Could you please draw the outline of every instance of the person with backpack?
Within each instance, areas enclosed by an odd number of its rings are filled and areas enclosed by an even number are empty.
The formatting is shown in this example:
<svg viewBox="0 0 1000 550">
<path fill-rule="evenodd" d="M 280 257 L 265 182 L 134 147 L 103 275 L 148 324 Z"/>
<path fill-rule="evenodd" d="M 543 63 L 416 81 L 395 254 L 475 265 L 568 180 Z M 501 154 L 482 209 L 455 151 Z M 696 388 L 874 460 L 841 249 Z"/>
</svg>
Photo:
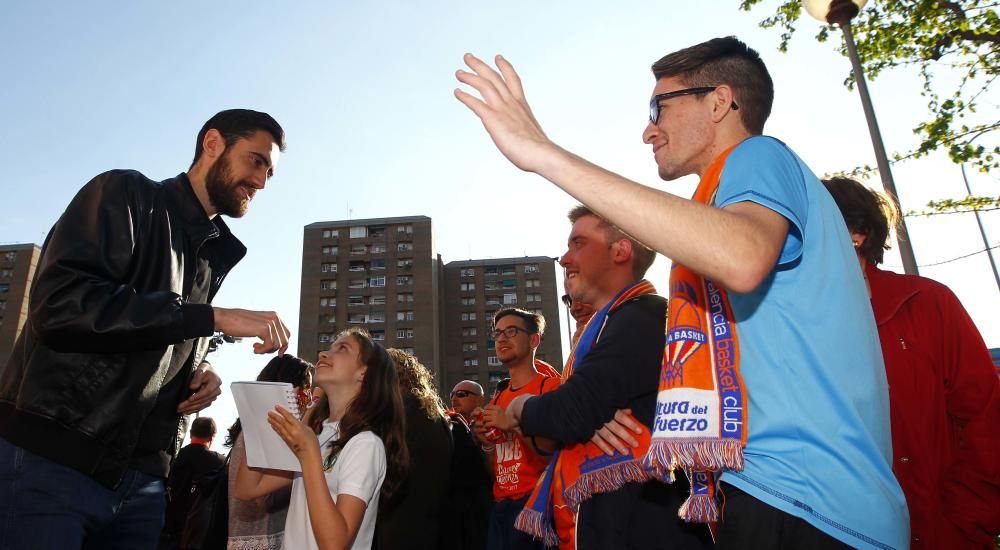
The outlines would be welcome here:
<svg viewBox="0 0 1000 550">
<path fill-rule="evenodd" d="M 180 450 L 172 466 L 167 482 L 167 503 L 164 526 L 161 536 L 160 550 L 181 548 L 181 540 L 187 516 L 196 494 L 196 484 L 202 477 L 221 468 L 225 461 L 225 456 L 210 450 L 217 431 L 216 422 L 209 417 L 198 417 L 192 423 L 190 431 L 191 443 Z"/>
<path fill-rule="evenodd" d="M 535 445 L 543 443 L 523 436 L 515 431 L 502 431 L 490 432 L 485 426 L 496 412 L 501 412 L 516 397 L 524 395 L 539 395 L 557 388 L 560 383 L 560 376 L 551 366 L 534 358 L 546 326 L 544 317 L 518 308 L 503 308 L 495 313 L 493 320 L 494 328 L 492 337 L 496 344 L 496 356 L 509 371 L 510 377 L 499 382 L 495 394 L 482 414 L 482 419 L 475 422 L 475 434 L 487 455 L 491 455 L 494 474 L 493 492 L 495 503 L 488 527 L 487 550 L 542 549 L 543 544 L 524 533 L 514 529 L 514 523 L 535 486 L 538 477 L 545 471 L 549 460 L 545 451 L 539 452 Z"/>
</svg>

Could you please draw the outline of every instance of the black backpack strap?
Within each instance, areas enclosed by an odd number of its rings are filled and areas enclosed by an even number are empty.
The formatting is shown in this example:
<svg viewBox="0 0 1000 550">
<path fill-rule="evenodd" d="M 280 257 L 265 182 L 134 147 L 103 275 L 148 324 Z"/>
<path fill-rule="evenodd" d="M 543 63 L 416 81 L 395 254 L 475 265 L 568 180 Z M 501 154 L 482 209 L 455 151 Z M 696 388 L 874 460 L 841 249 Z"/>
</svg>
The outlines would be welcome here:
<svg viewBox="0 0 1000 550">
<path fill-rule="evenodd" d="M 490 402 L 495 405 L 500 395 L 509 387 L 511 380 L 510 378 L 506 378 L 498 382 L 496 390 L 493 398 Z"/>
</svg>

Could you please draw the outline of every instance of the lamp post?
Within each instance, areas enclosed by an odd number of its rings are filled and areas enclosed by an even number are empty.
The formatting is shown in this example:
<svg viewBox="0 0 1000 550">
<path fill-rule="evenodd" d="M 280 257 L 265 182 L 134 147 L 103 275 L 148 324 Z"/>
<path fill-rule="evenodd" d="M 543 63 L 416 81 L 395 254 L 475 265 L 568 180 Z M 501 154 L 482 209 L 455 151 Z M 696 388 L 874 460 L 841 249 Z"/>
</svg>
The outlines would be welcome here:
<svg viewBox="0 0 1000 550">
<path fill-rule="evenodd" d="M 837 25 L 844 34 L 846 46 L 861 99 L 876 157 L 877 164 L 884 189 L 898 202 L 898 197 L 880 132 L 871 102 L 870 96 L 851 31 L 850 20 L 857 15 L 867 0 L 803 0 L 803 6 L 811 16 L 821 21 Z M 901 215 L 898 231 L 898 244 L 905 273 L 915 275 L 919 272 L 904 219 Z"/>
</svg>

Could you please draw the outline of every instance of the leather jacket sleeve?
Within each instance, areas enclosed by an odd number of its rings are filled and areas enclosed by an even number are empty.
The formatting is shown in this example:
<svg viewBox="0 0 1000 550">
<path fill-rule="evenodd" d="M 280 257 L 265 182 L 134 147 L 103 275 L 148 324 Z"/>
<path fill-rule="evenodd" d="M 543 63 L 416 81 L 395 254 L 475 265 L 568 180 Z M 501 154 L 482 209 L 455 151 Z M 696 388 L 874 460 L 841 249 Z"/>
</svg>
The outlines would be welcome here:
<svg viewBox="0 0 1000 550">
<path fill-rule="evenodd" d="M 29 304 L 31 326 L 45 345 L 60 352 L 110 353 L 156 350 L 204 333 L 206 315 L 211 318 L 210 306 L 198 304 L 185 305 L 179 294 L 170 291 L 138 292 L 135 286 L 152 277 L 173 277 L 172 288 L 180 288 L 182 275 L 163 259 L 151 269 L 163 269 L 166 273 L 135 273 L 134 265 L 152 258 L 168 258 L 168 252 L 149 248 L 172 246 L 170 233 L 154 235 L 158 240 L 139 238 L 149 225 L 151 193 L 141 193 L 139 187 L 151 184 L 136 172 L 110 171 L 95 177 L 76 195 L 50 233 L 38 266 Z"/>
</svg>

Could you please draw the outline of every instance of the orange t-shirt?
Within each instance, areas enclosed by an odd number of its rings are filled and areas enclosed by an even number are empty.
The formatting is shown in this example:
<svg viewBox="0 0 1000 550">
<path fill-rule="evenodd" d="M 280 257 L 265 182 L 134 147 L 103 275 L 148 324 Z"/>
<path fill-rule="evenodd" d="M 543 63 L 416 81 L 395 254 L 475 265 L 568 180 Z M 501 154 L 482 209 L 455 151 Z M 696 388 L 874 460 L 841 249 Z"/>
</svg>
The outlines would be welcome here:
<svg viewBox="0 0 1000 550">
<path fill-rule="evenodd" d="M 515 500 L 529 495 L 534 488 L 538 477 L 542 475 L 549 462 L 549 457 L 538 455 L 525 438 L 515 432 L 504 432 L 504 440 L 496 444 L 493 460 L 495 467 L 495 481 L 493 487 L 494 498 L 498 500 Z M 558 387 L 562 380 L 537 374 L 528 384 L 516 389 L 508 387 L 495 396 L 491 402 L 506 408 L 514 398 L 524 394 L 537 395 L 551 391 Z"/>
</svg>

